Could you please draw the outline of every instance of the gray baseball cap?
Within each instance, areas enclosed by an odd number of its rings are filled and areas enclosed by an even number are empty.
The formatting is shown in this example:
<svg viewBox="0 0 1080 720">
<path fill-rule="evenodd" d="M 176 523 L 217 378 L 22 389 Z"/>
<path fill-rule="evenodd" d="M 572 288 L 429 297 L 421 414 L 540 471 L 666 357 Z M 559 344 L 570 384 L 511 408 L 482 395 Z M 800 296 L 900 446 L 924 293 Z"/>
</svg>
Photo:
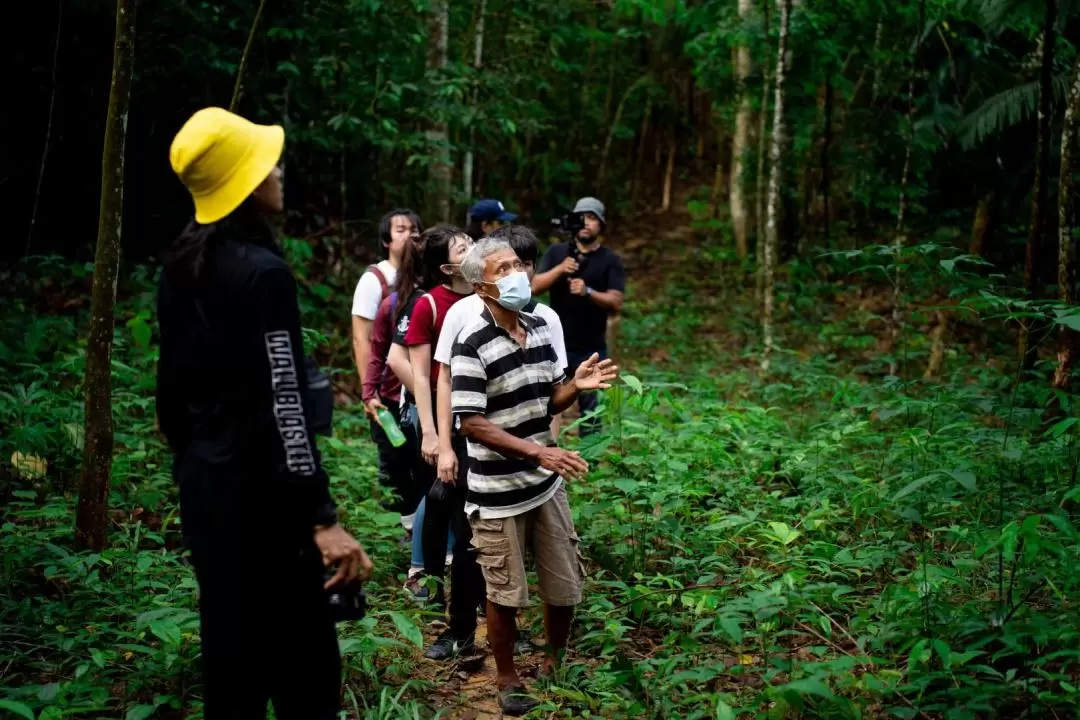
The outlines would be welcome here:
<svg viewBox="0 0 1080 720">
<path fill-rule="evenodd" d="M 596 215 L 602 223 L 606 225 L 606 220 L 604 215 L 605 207 L 601 201 L 593 197 L 584 197 L 578 200 L 573 210 L 576 213 L 583 213 L 587 212 Z"/>
</svg>

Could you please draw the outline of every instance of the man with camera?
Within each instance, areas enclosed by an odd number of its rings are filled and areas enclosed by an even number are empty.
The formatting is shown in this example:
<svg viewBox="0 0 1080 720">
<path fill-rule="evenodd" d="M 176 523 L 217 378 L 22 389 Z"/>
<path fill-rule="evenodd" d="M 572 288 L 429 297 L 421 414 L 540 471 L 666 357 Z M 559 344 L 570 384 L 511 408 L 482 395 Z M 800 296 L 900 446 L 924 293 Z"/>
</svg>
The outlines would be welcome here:
<svg viewBox="0 0 1080 720">
<path fill-rule="evenodd" d="M 607 357 L 606 337 L 608 317 L 622 309 L 625 289 L 625 274 L 621 260 L 615 252 L 603 245 L 601 236 L 606 227 L 604 204 L 594 197 L 584 197 L 577 202 L 572 213 L 552 223 L 569 235 L 568 241 L 555 244 L 547 250 L 532 281 L 532 293 L 539 294 L 550 291 L 550 305 L 560 318 L 563 325 L 568 362 L 567 375 L 572 376 L 578 367 L 595 352 L 602 360 Z M 598 406 L 596 394 L 581 394 L 578 401 L 582 417 L 586 416 Z M 581 436 L 598 432 L 602 426 L 599 418 L 590 418 L 581 423 Z"/>
</svg>

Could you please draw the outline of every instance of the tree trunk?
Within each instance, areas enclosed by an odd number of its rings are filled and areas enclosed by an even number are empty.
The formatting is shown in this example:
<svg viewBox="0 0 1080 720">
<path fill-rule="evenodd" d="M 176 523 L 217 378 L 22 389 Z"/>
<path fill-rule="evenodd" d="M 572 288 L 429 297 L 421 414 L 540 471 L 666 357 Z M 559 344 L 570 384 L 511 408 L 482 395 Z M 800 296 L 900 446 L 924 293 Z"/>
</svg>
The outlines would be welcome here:
<svg viewBox="0 0 1080 720">
<path fill-rule="evenodd" d="M 870 106 L 873 107 L 876 103 L 880 88 L 880 83 L 882 67 L 878 57 L 880 49 L 883 32 L 883 19 L 879 18 L 875 30 L 875 36 L 871 60 L 874 69 L 872 85 Z"/>
<path fill-rule="evenodd" d="M 762 323 L 764 347 L 761 365 L 762 374 L 769 371 L 774 344 L 773 332 L 775 291 L 774 282 L 776 255 L 778 244 L 778 217 L 781 183 L 781 155 L 784 143 L 784 102 L 785 64 L 792 0 L 778 0 L 780 16 L 778 47 L 775 76 L 775 89 L 772 138 L 770 152 L 771 170 L 769 180 L 763 268 L 763 319 Z"/>
<path fill-rule="evenodd" d="M 895 271 L 893 287 L 893 305 L 891 319 L 891 337 L 890 341 L 892 358 L 889 369 L 889 375 L 898 374 L 899 366 L 896 356 L 903 327 L 903 266 L 901 254 L 906 243 L 906 234 L 907 188 L 909 180 L 911 159 L 915 136 L 914 123 L 915 108 L 914 89 L 917 56 L 919 51 L 920 43 L 917 38 L 911 61 L 907 98 L 908 107 L 906 119 L 907 135 L 905 154 L 900 183 L 900 191 L 898 200 L 896 233 L 893 246 Z M 921 38 L 923 11 L 924 5 L 921 0 L 919 8 L 918 38 Z"/>
<path fill-rule="evenodd" d="M 720 199 L 724 193 L 725 182 L 730 181 L 725 173 L 725 158 L 723 150 L 725 146 L 724 124 L 716 121 L 715 126 L 717 134 L 717 139 L 718 155 L 714 171 L 713 188 L 712 193 L 713 201 L 714 217 L 722 217 Z"/>
<path fill-rule="evenodd" d="M 475 125 L 475 113 L 478 103 L 479 86 L 474 89 L 471 102 L 473 114 L 473 118 L 469 129 L 469 144 L 463 160 L 462 175 L 462 190 L 467 202 L 473 197 L 474 187 L 473 182 L 474 154 L 476 138 Z M 484 29 L 486 9 L 486 0 L 478 0 L 478 16 L 474 38 L 474 49 L 473 66 L 477 76 L 477 83 L 479 83 L 479 75 L 482 63 L 483 53 Z"/>
<path fill-rule="evenodd" d="M 940 373 L 944 357 L 945 345 L 945 338 L 949 322 L 947 314 L 940 310 L 935 312 L 935 325 L 931 332 L 931 349 L 928 363 L 923 375 L 924 379 L 932 379 L 937 377 Z"/>
<path fill-rule="evenodd" d="M 821 178 L 820 189 L 822 200 L 822 211 L 823 235 L 826 240 L 830 237 L 830 223 L 831 209 L 830 194 L 831 188 L 830 167 L 829 163 L 833 131 L 833 99 L 834 91 L 831 70 L 826 76 L 825 93 L 824 124 L 821 153 Z"/>
<path fill-rule="evenodd" d="M 57 0 L 57 22 L 53 53 L 50 87 L 50 97 L 41 162 L 24 253 L 24 257 L 29 255 L 37 217 L 51 140 L 56 96 L 57 92 L 57 77 L 59 53 L 63 20 L 63 0 Z"/>
<path fill-rule="evenodd" d="M 606 170 L 607 161 L 617 127 L 621 121 L 627 102 L 637 88 L 645 84 L 648 79 L 648 74 L 642 76 L 636 81 L 628 87 L 621 98 L 608 132 L 602 152 L 597 176 L 598 180 L 597 185 L 603 189 Z"/>
<path fill-rule="evenodd" d="M 748 223 L 749 219 L 744 190 L 746 181 L 745 160 L 748 153 L 748 140 L 750 132 L 751 112 L 751 104 L 747 81 L 751 73 L 751 58 L 749 44 L 744 41 L 733 51 L 738 102 L 731 145 L 732 161 L 729 198 L 730 212 L 737 254 L 740 259 L 745 258 L 748 252 Z M 748 22 L 753 9 L 752 0 L 738 0 L 738 10 L 740 21 L 745 26 Z"/>
<path fill-rule="evenodd" d="M 977 206 L 972 226 L 971 238 L 969 248 L 969 254 L 979 257 L 983 257 L 986 250 L 986 244 L 992 225 L 994 204 L 996 200 L 996 193 L 992 191 L 981 198 Z"/>
<path fill-rule="evenodd" d="M 91 313 L 87 343 L 84 389 L 85 413 L 84 442 L 76 519 L 76 542 L 78 547 L 102 550 L 106 545 L 108 522 L 108 503 L 114 439 L 111 394 L 111 355 L 114 326 L 114 313 L 120 251 L 123 199 L 124 154 L 134 56 L 135 22 L 135 0 L 117 0 L 113 66 L 102 159 L 101 192 L 98 233 L 92 286 Z"/>
<path fill-rule="evenodd" d="M 644 184 L 641 177 L 647 140 L 649 130 L 652 107 L 652 100 L 651 94 L 647 96 L 646 105 L 639 134 L 638 150 L 631 179 L 631 199 L 636 201 L 639 188 Z"/>
<path fill-rule="evenodd" d="M 427 138 L 434 155 L 429 167 L 429 180 L 432 191 L 431 200 L 431 213 L 439 222 L 449 222 L 452 190 L 452 163 L 450 152 L 447 122 L 441 118 L 433 122 L 427 133 Z M 440 73 L 446 68 L 448 52 L 449 6 L 448 0 L 433 0 L 429 20 L 428 43 L 429 43 L 428 68 L 429 72 Z"/>
<path fill-rule="evenodd" d="M 253 20 L 241 58 L 237 71 L 234 88 L 229 107 L 230 112 L 236 112 L 242 89 L 242 85 L 243 79 L 249 59 L 250 53 L 263 12 L 266 4 L 266 0 L 261 0 Z"/>
<path fill-rule="evenodd" d="M 670 211 L 676 148 L 677 150 L 676 133 L 672 130 L 669 143 L 667 163 L 664 176 L 664 181 L 662 195 L 662 205 L 659 211 L 661 214 Z"/>
<path fill-rule="evenodd" d="M 757 187 L 754 192 L 754 234 L 757 250 L 758 269 L 761 267 L 761 241 L 765 234 L 765 177 L 768 134 L 769 130 L 769 59 L 767 56 L 761 64 L 761 106 L 758 111 L 757 130 Z M 762 21 L 765 26 L 765 46 L 769 46 L 769 0 L 765 0 L 761 5 Z M 758 273 L 757 301 L 761 301 L 761 272 Z"/>
<path fill-rule="evenodd" d="M 1033 187 L 1031 206 L 1031 220 L 1025 258 L 1025 288 L 1029 301 L 1040 297 L 1039 287 L 1044 277 L 1045 231 L 1046 201 L 1049 177 L 1051 105 L 1053 89 L 1053 59 L 1055 42 L 1056 0 L 1046 0 L 1045 7 L 1039 94 L 1035 181 Z M 1031 369 L 1036 363 L 1038 346 L 1032 339 L 1040 334 L 1043 324 L 1030 317 L 1022 323 L 1018 344 L 1018 357 L 1024 369 Z"/>
<path fill-rule="evenodd" d="M 1080 59 L 1078 59 L 1074 71 L 1074 78 L 1063 122 L 1059 179 L 1058 216 L 1059 223 L 1058 234 L 1059 240 L 1057 278 L 1059 299 L 1063 305 L 1075 306 L 1076 256 L 1074 239 L 1074 174 L 1073 154 L 1076 143 L 1076 124 L 1080 114 Z M 1051 385 L 1054 390 L 1066 391 L 1080 351 L 1080 333 L 1064 324 L 1058 330 L 1058 362 Z M 1055 395 L 1051 412 L 1055 415 L 1060 414 L 1060 404 Z"/>
</svg>

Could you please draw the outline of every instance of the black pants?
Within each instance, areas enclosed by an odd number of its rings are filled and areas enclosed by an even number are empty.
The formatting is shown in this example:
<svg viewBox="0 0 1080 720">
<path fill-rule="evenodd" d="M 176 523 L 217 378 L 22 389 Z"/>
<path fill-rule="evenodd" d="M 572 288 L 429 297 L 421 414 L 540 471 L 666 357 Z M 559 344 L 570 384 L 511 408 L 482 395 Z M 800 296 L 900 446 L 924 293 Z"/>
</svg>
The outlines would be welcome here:
<svg viewBox="0 0 1080 720">
<path fill-rule="evenodd" d="M 600 361 L 607 358 L 606 347 L 594 351 L 582 352 L 567 349 L 568 368 L 566 372 L 568 377 L 572 378 L 579 366 L 595 352 L 599 354 Z M 583 418 L 589 413 L 597 409 L 598 403 L 598 395 L 594 391 L 578 395 L 578 403 L 581 415 Z M 598 416 L 587 420 L 583 420 L 579 428 L 579 436 L 583 437 L 600 432 L 603 426 L 602 418 Z"/>
<path fill-rule="evenodd" d="M 448 533 L 452 524 L 455 539 L 450 579 L 452 588 L 449 610 L 449 629 L 457 639 L 463 639 L 472 636 L 477 626 L 477 607 L 487 593 L 475 551 L 471 546 L 472 533 L 464 508 L 466 498 L 468 477 L 468 460 L 464 436 L 454 436 L 453 443 L 458 462 L 458 484 L 449 488 L 444 501 L 436 502 L 428 495 L 422 539 L 426 574 L 435 577 L 443 577 Z M 441 584 L 434 601 L 440 604 L 445 596 Z M 426 466 L 431 469 L 430 476 L 432 482 L 437 481 L 437 475 L 431 465 Z"/>
<path fill-rule="evenodd" d="M 277 720 L 335 720 L 340 706 L 341 666 L 335 627 L 323 588 L 323 565 L 313 541 L 305 547 L 268 549 L 259 537 L 241 535 L 235 540 L 257 544 L 251 553 L 238 546 L 193 552 L 192 559 L 199 585 L 202 650 L 203 690 L 206 720 L 266 720 L 267 702 L 272 702 Z"/>
<path fill-rule="evenodd" d="M 383 503 L 388 511 L 406 515 L 412 514 L 416 509 L 427 488 L 421 487 L 414 477 L 415 457 L 420 452 L 415 430 L 411 424 L 398 419 L 397 402 L 386 399 L 381 400 L 398 420 L 402 431 L 406 438 L 406 443 L 400 447 L 395 448 L 378 422 L 374 418 L 370 420 L 371 435 L 378 451 L 379 473 L 380 484 L 391 491 L 396 496 Z"/>
</svg>

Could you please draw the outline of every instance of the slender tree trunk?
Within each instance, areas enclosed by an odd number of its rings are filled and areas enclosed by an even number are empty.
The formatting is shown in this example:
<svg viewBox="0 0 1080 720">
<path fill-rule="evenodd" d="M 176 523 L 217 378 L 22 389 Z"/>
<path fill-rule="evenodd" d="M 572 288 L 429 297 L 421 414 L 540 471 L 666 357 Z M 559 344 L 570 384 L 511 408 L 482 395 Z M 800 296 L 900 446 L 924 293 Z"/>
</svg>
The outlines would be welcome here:
<svg viewBox="0 0 1080 720">
<path fill-rule="evenodd" d="M 765 172 L 767 167 L 766 160 L 769 151 L 766 145 L 769 139 L 769 58 L 767 53 L 761 64 L 761 106 L 758 111 L 757 126 L 757 187 L 754 192 L 754 232 L 757 251 L 758 269 L 761 265 L 761 241 L 765 234 Z M 762 21 L 765 26 L 765 47 L 769 46 L 769 0 L 765 0 L 761 5 Z M 761 285 L 758 281 L 757 301 L 761 301 Z M 759 282 L 762 274 L 757 272 Z"/>
<path fill-rule="evenodd" d="M 620 122 L 627 103 L 629 99 L 637 89 L 646 83 L 648 76 L 647 74 L 642 76 L 627 88 L 619 102 L 614 118 L 610 126 L 601 155 L 598 173 L 598 186 L 603 188 L 605 179 L 607 162 L 616 130 Z"/>
<path fill-rule="evenodd" d="M 255 36 L 266 4 L 266 0 L 261 0 L 253 20 L 237 71 L 234 88 L 229 107 L 229 111 L 236 112 L 242 89 L 243 79 L 249 59 Z"/>
<path fill-rule="evenodd" d="M 664 177 L 664 181 L 662 195 L 662 205 L 659 211 L 661 214 L 670 211 L 676 148 L 677 150 L 676 132 L 672 130 L 669 142 L 667 162 Z"/>
<path fill-rule="evenodd" d="M 935 312 L 935 324 L 931 332 L 931 349 L 928 363 L 923 375 L 924 379 L 933 379 L 939 375 L 944 358 L 945 346 L 945 339 L 949 323 L 947 314 L 940 310 Z"/>
<path fill-rule="evenodd" d="M 1050 135 L 1054 48 L 1055 44 L 1056 0 L 1045 0 L 1045 7 L 1039 94 L 1036 158 L 1036 173 L 1033 188 L 1031 206 L 1031 220 L 1025 258 L 1025 289 L 1029 300 L 1037 299 L 1040 295 L 1039 288 L 1044 278 L 1043 268 L 1045 251 L 1046 215 L 1045 205 L 1048 191 L 1050 152 Z M 1029 317 L 1022 323 L 1018 344 L 1018 356 L 1024 369 L 1032 369 L 1037 358 L 1038 343 L 1032 340 L 1041 333 L 1043 323 Z"/>
<path fill-rule="evenodd" d="M 720 198 L 722 197 L 725 184 L 728 179 L 725 173 L 725 159 L 723 150 L 725 146 L 724 124 L 716 121 L 715 125 L 717 136 L 718 155 L 714 171 L 713 188 L 712 193 L 714 210 L 714 214 L 717 218 L 721 216 Z"/>
<path fill-rule="evenodd" d="M 29 228 L 24 252 L 24 256 L 29 255 L 38 211 L 51 139 L 57 86 L 58 61 L 63 19 L 63 0 L 57 0 L 57 23 L 54 43 L 50 87 L 50 97 L 40 169 L 33 203 Z"/>
<path fill-rule="evenodd" d="M 652 99 L 650 94 L 647 98 L 640 131 L 639 136 L 638 148 L 633 173 L 631 180 L 631 199 L 636 200 L 639 188 L 644 184 L 641 175 L 643 166 L 652 109 Z"/>
<path fill-rule="evenodd" d="M 475 87 L 473 92 L 471 105 L 474 117 L 469 129 L 469 145 L 464 157 L 462 172 L 462 184 L 463 194 L 467 201 L 473 197 L 474 187 L 473 180 L 474 154 L 476 138 L 475 119 L 475 113 L 478 103 L 479 88 Z M 486 0 L 478 0 L 478 17 L 475 32 L 473 66 L 477 76 L 477 83 L 479 83 L 479 74 L 482 66 Z"/>
<path fill-rule="evenodd" d="M 821 153 L 821 178 L 820 189 L 822 200 L 823 235 L 826 240 L 830 237 L 831 203 L 830 193 L 831 189 L 830 167 L 829 163 L 833 131 L 833 99 L 834 91 L 831 70 L 826 76 L 825 93 L 824 124 Z"/>
<path fill-rule="evenodd" d="M 452 188 L 452 163 L 450 152 L 447 122 L 440 118 L 434 122 L 426 134 L 434 156 L 429 168 L 429 179 L 432 190 L 431 211 L 437 221 L 449 223 Z M 440 73 L 446 68 L 448 54 L 449 0 L 433 0 L 429 18 L 428 41 L 429 45 L 428 64 L 429 72 Z"/>
<path fill-rule="evenodd" d="M 113 65 L 102 160 L 102 182 L 98 230 L 92 288 L 91 313 L 87 343 L 84 389 L 85 413 L 84 442 L 76 519 L 76 542 L 79 547 L 100 550 L 105 547 L 108 527 L 108 500 L 114 444 L 111 385 L 111 358 L 116 290 L 119 266 L 123 200 L 124 153 L 134 56 L 136 0 L 117 0 Z"/>
<path fill-rule="evenodd" d="M 994 204 L 996 200 L 996 193 L 992 191 L 985 195 L 979 200 L 974 217 L 969 248 L 969 254 L 979 257 L 983 257 L 986 250 L 986 242 L 992 228 Z"/>
<path fill-rule="evenodd" d="M 745 187 L 746 181 L 745 162 L 748 152 L 748 140 L 750 132 L 751 114 L 751 104 L 747 81 L 751 73 L 751 57 L 749 44 L 744 41 L 733 51 L 738 102 L 731 145 L 732 161 L 729 198 L 730 212 L 737 254 L 740 259 L 745 258 L 748 252 L 748 226 L 749 218 L 745 197 Z M 740 21 L 743 25 L 747 24 L 753 11 L 752 0 L 738 0 L 738 10 Z"/>
<path fill-rule="evenodd" d="M 1062 129 L 1058 208 L 1058 258 L 1057 277 L 1059 300 L 1067 306 L 1075 306 L 1076 258 L 1074 235 L 1074 152 L 1076 144 L 1076 125 L 1080 115 L 1080 59 L 1078 59 L 1074 71 L 1074 76 Z M 1057 363 L 1052 383 L 1053 390 L 1066 391 L 1080 351 L 1080 333 L 1064 324 L 1059 327 Z M 1060 414 L 1060 405 L 1055 396 L 1051 411 L 1053 415 Z"/>
<path fill-rule="evenodd" d="M 782 160 L 781 155 L 785 140 L 784 106 L 785 65 L 792 0 L 779 0 L 779 27 L 778 48 L 775 75 L 775 90 L 772 139 L 770 152 L 771 170 L 769 180 L 763 268 L 763 335 L 764 347 L 761 365 L 762 374 L 769 371 L 774 345 L 773 333 L 775 292 L 774 283 L 776 252 L 778 245 L 778 216 L 780 199 Z"/>
<path fill-rule="evenodd" d="M 909 179 L 911 159 L 915 137 L 914 124 L 915 107 L 914 89 L 916 62 L 920 44 L 917 40 L 911 62 L 907 98 L 908 108 L 906 118 L 906 129 L 907 133 L 904 162 L 901 175 L 897 214 L 896 234 L 894 240 L 894 260 L 895 272 L 893 286 L 893 305 L 891 319 L 891 349 L 892 359 L 890 363 L 889 374 L 896 375 L 900 369 L 896 357 L 900 344 L 900 337 L 903 330 L 903 270 L 902 253 L 907 240 L 906 234 L 907 191 Z M 919 8 L 919 38 L 921 38 L 923 11 L 924 6 L 921 0 Z"/>
<path fill-rule="evenodd" d="M 871 60 L 871 64 L 874 66 L 870 105 L 873 107 L 876 103 L 880 88 L 881 70 L 881 64 L 878 57 L 880 49 L 883 32 L 883 18 L 879 18 L 875 30 L 875 36 Z"/>
</svg>

